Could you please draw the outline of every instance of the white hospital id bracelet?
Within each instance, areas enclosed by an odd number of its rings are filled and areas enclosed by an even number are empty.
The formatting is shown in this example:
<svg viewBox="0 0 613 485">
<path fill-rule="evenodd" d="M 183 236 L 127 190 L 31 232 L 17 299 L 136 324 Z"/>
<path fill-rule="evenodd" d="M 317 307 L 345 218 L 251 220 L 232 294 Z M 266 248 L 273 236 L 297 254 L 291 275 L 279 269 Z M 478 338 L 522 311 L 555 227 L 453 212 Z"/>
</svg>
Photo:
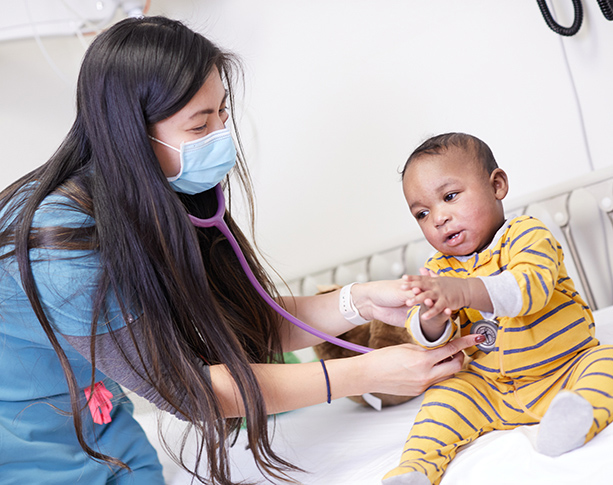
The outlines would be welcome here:
<svg viewBox="0 0 613 485">
<path fill-rule="evenodd" d="M 353 303 L 351 295 L 351 287 L 357 283 L 352 283 L 345 286 L 341 289 L 339 297 L 339 309 L 344 318 L 354 325 L 358 326 L 369 322 L 371 320 L 367 320 L 362 317 Z"/>
</svg>

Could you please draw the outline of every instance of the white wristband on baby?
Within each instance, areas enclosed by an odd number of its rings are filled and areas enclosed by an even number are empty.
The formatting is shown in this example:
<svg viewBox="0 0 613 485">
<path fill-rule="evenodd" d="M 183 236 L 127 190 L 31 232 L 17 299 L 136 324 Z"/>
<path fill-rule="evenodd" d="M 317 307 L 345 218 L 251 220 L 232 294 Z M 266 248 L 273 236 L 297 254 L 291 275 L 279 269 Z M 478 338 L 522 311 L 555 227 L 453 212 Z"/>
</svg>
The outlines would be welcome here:
<svg viewBox="0 0 613 485">
<path fill-rule="evenodd" d="M 362 325 L 370 321 L 363 318 L 359 313 L 352 300 L 351 293 L 351 288 L 356 282 L 350 284 L 343 287 L 340 292 L 339 299 L 339 308 L 340 312 L 346 320 L 353 324 L 357 326 Z"/>
</svg>

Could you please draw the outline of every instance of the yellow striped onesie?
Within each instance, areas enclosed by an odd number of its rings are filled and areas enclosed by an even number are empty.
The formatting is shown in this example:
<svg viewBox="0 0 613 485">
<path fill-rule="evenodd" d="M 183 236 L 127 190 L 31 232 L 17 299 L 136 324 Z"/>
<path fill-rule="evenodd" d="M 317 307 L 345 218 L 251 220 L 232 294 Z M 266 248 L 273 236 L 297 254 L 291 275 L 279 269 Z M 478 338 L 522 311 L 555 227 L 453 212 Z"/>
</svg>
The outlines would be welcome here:
<svg viewBox="0 0 613 485">
<path fill-rule="evenodd" d="M 593 423 L 587 435 L 586 442 L 611 422 L 613 407 L 613 346 L 601 346 L 595 338 L 592 313 L 575 289 L 564 265 L 562 249 L 548 229 L 534 217 L 522 216 L 506 222 L 487 249 L 466 257 L 453 257 L 438 253 L 426 263 L 426 267 L 441 276 L 462 278 L 481 277 L 488 291 L 494 308 L 493 315 L 483 315 L 478 311 L 466 308 L 459 310 L 439 341 L 430 344 L 421 333 L 417 306 L 409 310 L 406 325 L 416 341 L 427 347 L 441 346 L 453 337 L 459 327 L 462 335 L 470 334 L 473 323 L 484 318 L 496 319 L 499 327 L 493 331 L 493 345 L 483 350 L 477 347 L 468 348 L 467 354 L 473 359 L 467 369 L 428 390 L 404 448 L 400 465 L 384 477 L 384 484 L 428 483 L 424 476 L 413 482 L 400 477 L 415 471 L 426 475 L 430 483 L 438 484 L 446 467 L 462 445 L 470 443 L 483 433 L 496 429 L 510 429 L 520 425 L 538 423 L 556 394 L 563 389 L 577 393 L 593 406 Z"/>
</svg>

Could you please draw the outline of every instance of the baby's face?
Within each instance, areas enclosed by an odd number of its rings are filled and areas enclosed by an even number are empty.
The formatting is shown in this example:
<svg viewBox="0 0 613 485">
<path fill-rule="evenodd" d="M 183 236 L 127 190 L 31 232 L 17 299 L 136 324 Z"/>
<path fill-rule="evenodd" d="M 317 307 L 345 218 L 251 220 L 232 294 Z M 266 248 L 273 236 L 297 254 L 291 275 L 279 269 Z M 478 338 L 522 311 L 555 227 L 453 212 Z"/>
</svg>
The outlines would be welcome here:
<svg viewBox="0 0 613 485">
<path fill-rule="evenodd" d="M 404 194 L 412 214 L 416 219 L 425 237 L 432 246 L 443 254 L 457 256 L 468 255 L 486 248 L 504 221 L 504 212 L 501 201 L 507 193 L 507 182 L 506 175 L 500 168 L 488 175 L 471 153 L 455 147 L 451 147 L 441 154 L 431 155 L 423 155 L 415 160 L 408 166 L 403 179 Z"/>
</svg>

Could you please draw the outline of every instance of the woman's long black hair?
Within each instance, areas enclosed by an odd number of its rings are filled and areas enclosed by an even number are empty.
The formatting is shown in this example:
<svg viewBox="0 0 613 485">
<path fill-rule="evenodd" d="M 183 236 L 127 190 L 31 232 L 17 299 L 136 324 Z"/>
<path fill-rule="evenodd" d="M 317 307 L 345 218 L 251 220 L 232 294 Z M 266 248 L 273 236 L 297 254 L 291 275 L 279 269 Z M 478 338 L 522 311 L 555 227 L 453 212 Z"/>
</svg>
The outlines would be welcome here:
<svg viewBox="0 0 613 485">
<path fill-rule="evenodd" d="M 276 314 L 263 302 L 246 278 L 225 237 L 215 229 L 194 229 L 187 216 L 187 209 L 199 216 L 212 215 L 218 206 L 212 190 L 193 196 L 175 193 L 166 180 L 148 139 L 148 127 L 178 112 L 193 97 L 216 66 L 228 89 L 231 108 L 237 62 L 202 36 L 176 21 L 161 17 L 122 20 L 94 40 L 85 55 L 78 80 L 76 120 L 64 141 L 49 161 L 0 193 L 0 209 L 4 209 L 0 246 L 13 244 L 26 294 L 64 369 L 70 392 L 75 429 L 82 448 L 93 458 L 113 466 L 126 467 L 119 457 L 106 456 L 94 450 L 84 438 L 78 387 L 72 369 L 36 294 L 28 252 L 41 239 L 61 247 L 87 247 L 100 253 L 100 276 L 93 303 L 91 358 L 95 365 L 95 327 L 104 322 L 106 295 L 114 291 L 130 330 L 130 312 L 139 308 L 143 336 L 138 353 L 149 355 L 150 363 L 144 378 L 191 423 L 199 435 L 198 460 L 206 458 L 207 472 L 191 471 L 201 483 L 232 484 L 226 442 L 241 420 L 224 420 L 210 382 L 203 378 L 197 360 L 226 365 L 243 398 L 250 448 L 259 467 L 271 478 L 285 480 L 285 471 L 294 467 L 272 452 L 267 429 L 267 416 L 262 394 L 249 364 L 278 361 L 281 350 Z M 87 233 L 63 229 L 42 236 L 31 229 L 33 215 L 44 198 L 53 192 L 65 194 L 78 209 L 94 217 L 95 227 Z M 244 250 L 250 265 L 264 286 L 274 294 L 274 287 L 256 259 L 254 251 L 228 213 L 225 217 Z M 235 172 L 251 203 L 252 197 L 248 173 L 239 155 Z M 181 450 L 170 454 L 186 469 Z"/>
</svg>

